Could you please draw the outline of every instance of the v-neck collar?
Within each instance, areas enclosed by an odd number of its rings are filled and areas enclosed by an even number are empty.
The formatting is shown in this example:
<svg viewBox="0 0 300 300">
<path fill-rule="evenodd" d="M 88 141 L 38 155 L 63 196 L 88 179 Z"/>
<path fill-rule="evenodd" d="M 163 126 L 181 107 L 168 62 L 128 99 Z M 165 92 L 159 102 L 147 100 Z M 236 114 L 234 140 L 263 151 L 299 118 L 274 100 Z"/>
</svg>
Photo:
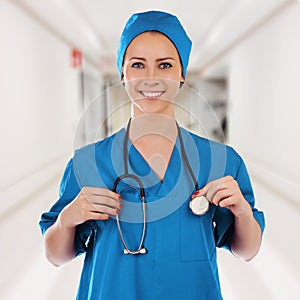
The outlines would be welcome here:
<svg viewBox="0 0 300 300">
<path fill-rule="evenodd" d="M 179 140 L 177 135 L 176 141 L 169 160 L 165 173 L 162 181 L 153 170 L 145 159 L 129 139 L 127 144 L 128 154 L 128 169 L 129 173 L 135 174 L 140 177 L 144 184 L 147 192 L 147 188 L 151 189 L 151 191 L 155 190 L 156 195 L 164 195 L 168 193 L 176 183 L 178 178 L 179 174 L 178 170 L 180 170 L 181 163 L 180 146 Z"/>
</svg>

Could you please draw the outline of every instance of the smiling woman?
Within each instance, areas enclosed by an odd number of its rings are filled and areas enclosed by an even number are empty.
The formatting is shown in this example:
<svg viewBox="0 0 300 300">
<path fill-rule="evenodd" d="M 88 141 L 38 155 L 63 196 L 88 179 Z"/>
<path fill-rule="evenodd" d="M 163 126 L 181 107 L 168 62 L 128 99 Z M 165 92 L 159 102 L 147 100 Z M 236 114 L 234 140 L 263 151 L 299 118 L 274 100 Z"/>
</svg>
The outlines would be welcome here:
<svg viewBox="0 0 300 300">
<path fill-rule="evenodd" d="M 123 79 L 128 93 L 134 104 L 132 113 L 134 117 L 147 113 L 160 113 L 166 116 L 174 117 L 174 100 L 179 90 L 180 82 L 184 82 L 183 72 L 179 56 L 175 46 L 166 36 L 156 31 L 150 31 L 138 35 L 130 44 L 127 49 L 124 57 L 123 72 Z"/>
<path fill-rule="evenodd" d="M 58 266 L 83 253 L 86 255 L 77 298 L 81 300 L 117 299 L 189 299 L 222 300 L 216 256 L 216 247 L 224 247 L 245 260 L 251 260 L 259 251 L 264 224 L 264 214 L 255 208 L 255 202 L 250 180 L 243 160 L 231 147 L 202 138 L 179 126 L 174 114 L 174 100 L 185 78 L 191 47 L 191 41 L 177 18 L 169 13 L 157 11 L 148 12 L 134 14 L 128 21 L 121 36 L 117 62 L 121 78 L 131 99 L 132 113 L 126 129 L 122 129 L 103 140 L 77 150 L 67 166 L 62 180 L 59 199 L 50 210 L 42 215 L 40 225 L 45 237 L 46 256 L 51 263 Z"/>
</svg>

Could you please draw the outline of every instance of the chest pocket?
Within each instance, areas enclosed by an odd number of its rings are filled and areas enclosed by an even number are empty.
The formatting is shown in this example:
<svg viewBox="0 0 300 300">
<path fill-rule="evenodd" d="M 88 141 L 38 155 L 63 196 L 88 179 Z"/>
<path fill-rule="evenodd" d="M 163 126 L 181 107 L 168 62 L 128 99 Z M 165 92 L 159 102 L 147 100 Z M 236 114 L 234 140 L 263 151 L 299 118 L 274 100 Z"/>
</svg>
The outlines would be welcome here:
<svg viewBox="0 0 300 300">
<path fill-rule="evenodd" d="M 192 213 L 188 206 L 188 204 L 184 204 L 181 208 L 180 217 L 180 227 L 179 240 L 180 250 L 180 261 L 184 262 L 199 261 L 205 261 L 209 260 L 212 255 L 215 251 L 215 245 L 213 233 L 212 216 L 211 208 L 205 215 L 197 216 Z"/>
</svg>

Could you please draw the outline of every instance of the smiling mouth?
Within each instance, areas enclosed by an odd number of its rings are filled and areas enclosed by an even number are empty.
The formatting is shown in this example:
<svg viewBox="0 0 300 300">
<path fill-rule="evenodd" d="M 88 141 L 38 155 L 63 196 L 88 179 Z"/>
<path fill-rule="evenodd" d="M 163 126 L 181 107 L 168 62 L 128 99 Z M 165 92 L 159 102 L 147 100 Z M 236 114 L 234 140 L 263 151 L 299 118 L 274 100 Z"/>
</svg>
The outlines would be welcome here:
<svg viewBox="0 0 300 300">
<path fill-rule="evenodd" d="M 147 98 L 158 98 L 165 92 L 161 91 L 140 91 L 140 94 Z"/>
</svg>

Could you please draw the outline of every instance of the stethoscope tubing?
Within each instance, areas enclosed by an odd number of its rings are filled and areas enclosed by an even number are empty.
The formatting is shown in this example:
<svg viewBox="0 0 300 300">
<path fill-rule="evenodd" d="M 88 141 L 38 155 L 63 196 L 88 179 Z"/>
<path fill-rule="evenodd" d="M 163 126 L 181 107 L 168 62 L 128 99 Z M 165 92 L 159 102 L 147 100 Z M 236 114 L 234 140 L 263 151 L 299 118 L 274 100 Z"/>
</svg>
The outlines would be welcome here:
<svg viewBox="0 0 300 300">
<path fill-rule="evenodd" d="M 124 139 L 123 152 L 124 170 L 124 174 L 117 177 L 114 183 L 112 191 L 116 192 L 118 184 L 124 179 L 129 178 L 133 179 L 138 183 L 140 196 L 142 202 L 143 220 L 143 228 L 139 246 L 136 250 L 129 249 L 125 241 L 121 227 L 119 215 L 116 215 L 116 220 L 119 233 L 122 243 L 124 247 L 124 254 L 134 254 L 132 255 L 141 254 L 145 254 L 147 251 L 143 246 L 146 230 L 146 211 L 145 190 L 142 181 L 136 175 L 128 173 L 128 164 L 127 160 L 128 156 L 128 152 L 127 145 L 129 137 L 129 131 L 131 123 L 131 119 L 130 117 L 127 127 Z"/>
<path fill-rule="evenodd" d="M 140 178 L 133 174 L 128 174 L 128 150 L 127 146 L 129 137 L 129 132 L 131 121 L 130 117 L 127 127 L 124 138 L 123 152 L 124 170 L 124 174 L 117 177 L 114 183 L 112 191 L 116 192 L 118 184 L 124 179 L 129 178 L 133 179 L 138 183 L 139 187 L 139 191 L 142 204 L 143 218 L 143 228 L 139 246 L 136 250 L 129 249 L 125 241 L 122 231 L 120 223 L 119 215 L 116 215 L 117 226 L 121 240 L 124 247 L 124 254 L 145 254 L 147 251 L 143 246 L 146 230 L 146 211 L 145 190 L 142 182 Z M 176 120 L 176 123 L 180 145 L 182 157 L 194 184 L 195 190 L 199 190 L 199 186 L 194 173 L 189 162 L 185 149 L 181 132 L 179 125 Z M 206 213 L 209 207 L 209 203 L 207 199 L 203 196 L 201 196 L 207 200 L 207 205 L 204 209 L 194 210 L 191 204 L 195 199 L 190 202 L 190 207 L 196 215 L 201 215 Z M 199 197 L 196 197 L 199 202 L 200 201 Z"/>
<path fill-rule="evenodd" d="M 183 142 L 183 140 L 180 128 L 176 120 L 177 132 L 178 130 L 178 136 L 180 144 L 181 153 L 183 158 L 183 160 L 185 164 L 188 169 L 190 176 L 191 176 L 194 183 L 195 189 L 196 191 L 199 190 L 198 182 L 197 181 L 194 173 L 192 169 L 188 159 L 187 156 Z"/>
<path fill-rule="evenodd" d="M 120 216 L 116 215 L 116 218 L 118 229 L 122 243 L 124 247 L 124 254 L 144 254 L 146 253 L 146 249 L 143 246 L 144 241 L 145 237 L 146 227 L 146 205 L 144 197 L 140 199 L 142 199 L 143 221 L 143 228 L 139 246 L 137 250 L 130 250 L 127 245 L 126 243 L 121 229 L 119 217 Z"/>
<path fill-rule="evenodd" d="M 142 181 L 136 175 L 125 173 L 125 174 L 118 176 L 114 183 L 112 191 L 113 190 L 115 192 L 118 185 L 123 179 L 130 178 L 134 179 L 138 184 L 140 189 L 140 196 L 143 200 L 145 197 L 145 190 L 143 186 Z M 143 201 L 145 201 L 144 199 Z"/>
<path fill-rule="evenodd" d="M 143 228 L 139 246 L 137 250 L 130 250 L 127 245 L 124 238 L 120 223 L 119 215 L 116 215 L 116 220 L 119 233 L 122 243 L 124 247 L 124 254 L 145 254 L 147 249 L 143 248 L 143 243 L 145 238 L 146 226 L 146 210 L 145 193 L 143 185 L 141 181 L 136 175 L 130 174 L 127 173 L 120 176 L 115 180 L 114 185 L 112 191 L 116 192 L 117 187 L 121 180 L 128 178 L 134 179 L 138 184 L 139 185 L 140 197 L 142 202 L 143 220 Z"/>
</svg>

